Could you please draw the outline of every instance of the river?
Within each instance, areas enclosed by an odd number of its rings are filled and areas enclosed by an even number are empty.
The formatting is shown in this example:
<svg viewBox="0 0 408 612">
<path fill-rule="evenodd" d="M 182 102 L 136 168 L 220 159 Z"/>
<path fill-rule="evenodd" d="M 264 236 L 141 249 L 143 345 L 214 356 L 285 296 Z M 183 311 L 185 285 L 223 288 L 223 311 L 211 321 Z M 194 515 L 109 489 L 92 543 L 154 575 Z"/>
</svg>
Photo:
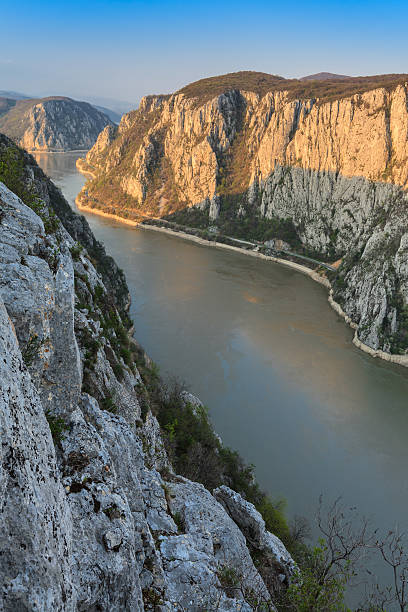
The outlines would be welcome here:
<svg viewBox="0 0 408 612">
<path fill-rule="evenodd" d="M 92 229 L 125 272 L 132 298 L 131 315 L 135 323 L 135 336 L 164 373 L 169 372 L 182 378 L 209 408 L 215 428 L 226 444 L 239 451 L 248 462 L 255 464 L 257 480 L 274 497 L 283 496 L 288 502 L 288 515 L 299 514 L 312 518 L 321 493 L 330 500 L 342 495 L 347 504 L 354 505 L 382 529 L 407 525 L 408 489 L 408 370 L 373 358 L 359 351 L 352 343 L 352 332 L 329 306 L 325 289 L 300 273 L 281 266 L 236 253 L 202 246 L 160 233 L 131 227 L 93 214 L 85 214 Z M 75 170 L 76 154 L 37 154 L 37 161 L 59 186 L 75 209 L 74 199 L 85 180 Z"/>
</svg>

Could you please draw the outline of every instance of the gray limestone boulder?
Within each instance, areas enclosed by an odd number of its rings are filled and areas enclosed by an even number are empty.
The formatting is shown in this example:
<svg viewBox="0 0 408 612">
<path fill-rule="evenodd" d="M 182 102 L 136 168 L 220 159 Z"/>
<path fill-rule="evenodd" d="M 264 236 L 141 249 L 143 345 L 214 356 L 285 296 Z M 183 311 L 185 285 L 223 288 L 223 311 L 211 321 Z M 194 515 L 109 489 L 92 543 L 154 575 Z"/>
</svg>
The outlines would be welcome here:
<svg viewBox="0 0 408 612">
<path fill-rule="evenodd" d="M 262 555 L 262 573 L 268 583 L 268 587 L 272 587 L 274 591 L 278 591 L 282 582 L 289 583 L 296 570 L 296 564 L 280 539 L 266 530 L 264 520 L 253 504 L 247 501 L 238 493 L 223 485 L 213 491 L 214 496 L 222 505 L 245 537 L 248 544 L 253 550 Z"/>
</svg>

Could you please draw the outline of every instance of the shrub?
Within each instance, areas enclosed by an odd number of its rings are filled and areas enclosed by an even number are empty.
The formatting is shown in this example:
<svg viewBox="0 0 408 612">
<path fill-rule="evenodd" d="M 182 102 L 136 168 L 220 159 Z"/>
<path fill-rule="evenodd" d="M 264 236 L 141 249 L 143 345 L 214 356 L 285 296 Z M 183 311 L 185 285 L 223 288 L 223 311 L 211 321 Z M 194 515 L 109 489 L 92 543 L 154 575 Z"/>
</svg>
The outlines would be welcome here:
<svg viewBox="0 0 408 612">
<path fill-rule="evenodd" d="M 124 369 L 122 365 L 121 365 L 119 361 L 118 361 L 114 363 L 112 367 L 114 373 L 116 377 L 119 381 L 123 380 L 124 376 Z"/>
<path fill-rule="evenodd" d="M 182 517 L 180 513 L 179 512 L 175 512 L 173 515 L 173 519 L 178 528 L 179 532 L 183 532 L 184 528 L 184 522 Z"/>
<path fill-rule="evenodd" d="M 114 394 L 110 393 L 109 393 L 101 400 L 100 404 L 102 409 L 110 412 L 114 414 L 116 414 L 118 410 L 118 408 L 115 403 L 113 397 Z"/>
<path fill-rule="evenodd" d="M 313 611 L 336 612 L 347 611 L 348 609 L 344 603 L 344 597 L 346 585 L 353 576 L 351 569 L 346 571 L 344 575 L 335 573 L 323 578 L 325 567 L 325 552 L 327 545 L 323 539 L 320 539 L 319 545 L 309 550 L 307 555 L 307 559 L 303 562 L 301 571 L 298 570 L 297 575 L 283 596 L 286 605 L 279 609 L 293 610 L 293 612 L 309 612 Z"/>
<path fill-rule="evenodd" d="M 55 445 L 56 444 L 60 443 L 64 438 L 63 432 L 67 430 L 68 427 L 63 417 L 52 414 L 49 410 L 45 411 L 45 416 L 48 422 L 53 440 Z"/>
<path fill-rule="evenodd" d="M 235 597 L 239 588 L 242 579 L 239 575 L 237 571 L 233 566 L 223 565 L 218 568 L 217 572 L 217 576 L 222 588 L 225 592 L 228 597 Z"/>
<path fill-rule="evenodd" d="M 72 258 L 76 261 L 80 260 L 80 255 L 83 249 L 83 246 L 78 242 L 76 242 L 70 249 L 71 254 Z"/>
<path fill-rule="evenodd" d="M 22 351 L 23 360 L 26 366 L 29 367 L 31 366 L 35 358 L 38 354 L 41 347 L 46 341 L 46 338 L 40 339 L 37 333 L 30 336 L 30 337 L 26 345 Z"/>
</svg>

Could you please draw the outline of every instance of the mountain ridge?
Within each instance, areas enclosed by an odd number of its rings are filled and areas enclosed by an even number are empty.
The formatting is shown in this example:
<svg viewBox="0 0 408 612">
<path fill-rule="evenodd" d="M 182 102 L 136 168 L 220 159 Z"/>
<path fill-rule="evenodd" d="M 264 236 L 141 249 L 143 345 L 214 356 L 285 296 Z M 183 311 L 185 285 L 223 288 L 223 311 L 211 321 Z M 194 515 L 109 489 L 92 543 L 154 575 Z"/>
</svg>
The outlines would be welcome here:
<svg viewBox="0 0 408 612">
<path fill-rule="evenodd" d="M 87 102 L 81 102 L 65 96 L 49 96 L 44 98 L 28 98 L 20 99 L 0 98 L 0 130 L 10 137 L 17 143 L 30 150 L 82 150 L 87 149 L 93 145 L 100 131 L 107 125 L 112 123 L 111 119 L 106 115 Z"/>
<path fill-rule="evenodd" d="M 269 92 L 286 91 L 291 99 L 299 99 L 318 98 L 322 101 L 333 99 L 340 99 L 381 87 L 390 88 L 408 81 L 408 74 L 391 74 L 340 78 L 316 79 L 311 80 L 307 77 L 299 79 L 289 79 L 276 75 L 253 71 L 241 71 L 233 73 L 205 78 L 191 83 L 176 91 L 174 95 L 182 94 L 190 98 L 198 98 L 200 103 L 228 91 L 235 90 L 254 92 L 261 97 Z"/>
</svg>

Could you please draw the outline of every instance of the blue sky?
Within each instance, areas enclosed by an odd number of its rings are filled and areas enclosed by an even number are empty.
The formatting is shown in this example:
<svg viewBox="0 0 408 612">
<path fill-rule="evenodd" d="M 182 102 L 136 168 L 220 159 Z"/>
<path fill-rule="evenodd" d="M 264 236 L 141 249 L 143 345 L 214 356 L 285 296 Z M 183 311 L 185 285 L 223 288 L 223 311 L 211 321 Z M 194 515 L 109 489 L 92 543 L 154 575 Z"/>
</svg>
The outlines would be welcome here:
<svg viewBox="0 0 408 612">
<path fill-rule="evenodd" d="M 118 0 L 97 2 L 90 0 L 63 2 L 59 0 L 22 0 L 13 3 L 2 0 L 2 30 L 0 40 L 0 89 L 12 89 L 34 95 L 69 95 L 79 98 L 94 95 L 137 102 L 146 93 L 167 93 L 202 77 L 240 70 L 257 70 L 289 77 L 296 77 L 320 71 L 328 71 L 351 75 L 408 72 L 408 38 L 406 32 L 408 17 L 408 4 L 402 1 L 370 2 L 348 1 L 324 3 L 312 0 L 280 3 L 248 0 L 195 2 Z"/>
</svg>

